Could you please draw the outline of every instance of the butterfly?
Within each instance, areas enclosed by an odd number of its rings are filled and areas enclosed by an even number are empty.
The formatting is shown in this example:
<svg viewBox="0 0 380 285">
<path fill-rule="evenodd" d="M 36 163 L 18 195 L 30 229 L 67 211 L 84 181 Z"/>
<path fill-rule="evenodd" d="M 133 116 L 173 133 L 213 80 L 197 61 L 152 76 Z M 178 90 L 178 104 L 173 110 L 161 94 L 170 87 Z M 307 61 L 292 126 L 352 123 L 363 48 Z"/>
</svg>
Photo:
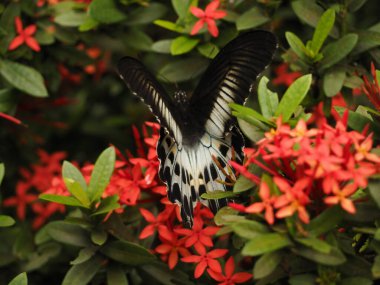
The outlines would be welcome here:
<svg viewBox="0 0 380 285">
<path fill-rule="evenodd" d="M 222 48 L 207 68 L 191 97 L 185 91 L 181 90 L 174 92 L 173 99 L 139 60 L 131 57 L 123 57 L 118 64 L 118 73 L 132 93 L 142 99 L 160 123 L 161 127 L 159 140 L 157 144 L 157 154 L 160 161 L 159 177 L 167 186 L 168 197 L 170 201 L 179 205 L 184 226 L 191 228 L 193 224 L 193 210 L 198 201 L 207 206 L 215 213 L 222 207 L 227 205 L 227 199 L 202 199 L 201 195 L 206 192 L 223 191 L 232 191 L 232 183 L 235 179 L 235 173 L 229 162 L 233 159 L 241 164 L 243 157 L 244 139 L 231 113 L 230 103 L 244 104 L 257 77 L 269 64 L 277 47 L 276 37 L 270 31 L 256 30 L 239 35 Z"/>
</svg>

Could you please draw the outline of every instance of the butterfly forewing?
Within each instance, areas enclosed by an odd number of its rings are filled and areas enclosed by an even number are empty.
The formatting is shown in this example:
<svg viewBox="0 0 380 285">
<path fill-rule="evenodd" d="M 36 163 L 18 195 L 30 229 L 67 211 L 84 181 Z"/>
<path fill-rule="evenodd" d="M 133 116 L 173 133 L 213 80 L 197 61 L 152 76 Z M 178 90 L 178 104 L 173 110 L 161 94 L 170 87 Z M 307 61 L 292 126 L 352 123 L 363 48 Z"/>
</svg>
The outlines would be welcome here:
<svg viewBox="0 0 380 285">
<path fill-rule="evenodd" d="M 142 99 L 159 121 L 162 127 L 164 127 L 172 136 L 176 141 L 181 140 L 181 132 L 178 126 L 178 120 L 179 120 L 177 112 L 173 102 L 164 89 L 157 81 L 154 77 L 145 67 L 141 62 L 131 57 L 124 57 L 119 61 L 118 66 L 119 74 L 133 94 Z"/>
</svg>

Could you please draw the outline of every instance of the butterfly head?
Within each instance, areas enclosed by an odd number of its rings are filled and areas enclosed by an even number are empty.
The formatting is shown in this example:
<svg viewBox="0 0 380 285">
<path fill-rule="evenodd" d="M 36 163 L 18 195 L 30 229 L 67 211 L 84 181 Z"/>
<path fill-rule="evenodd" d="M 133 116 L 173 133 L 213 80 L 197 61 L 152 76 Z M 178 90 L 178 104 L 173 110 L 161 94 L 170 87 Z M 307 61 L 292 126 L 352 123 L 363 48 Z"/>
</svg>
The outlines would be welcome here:
<svg viewBox="0 0 380 285">
<path fill-rule="evenodd" d="M 177 90 L 179 91 L 175 91 L 174 96 L 174 100 L 177 106 L 180 107 L 182 106 L 183 107 L 187 106 L 189 104 L 189 100 L 186 92 L 182 90 Z"/>
</svg>

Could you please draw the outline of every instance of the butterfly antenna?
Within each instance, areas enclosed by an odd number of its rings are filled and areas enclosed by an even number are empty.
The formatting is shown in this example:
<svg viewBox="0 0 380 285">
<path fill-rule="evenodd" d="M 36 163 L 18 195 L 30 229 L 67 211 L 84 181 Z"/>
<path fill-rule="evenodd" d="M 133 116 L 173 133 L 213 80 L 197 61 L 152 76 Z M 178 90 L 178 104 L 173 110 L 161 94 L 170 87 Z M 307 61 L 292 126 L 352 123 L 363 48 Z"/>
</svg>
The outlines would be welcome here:
<svg viewBox="0 0 380 285">
<path fill-rule="evenodd" d="M 228 172 L 230 173 L 227 173 L 220 163 L 214 155 L 212 155 L 212 159 L 219 169 L 225 176 L 230 182 L 220 180 L 216 180 L 218 183 L 223 184 L 228 186 L 232 186 L 235 184 L 236 180 L 234 177 L 233 173 L 230 168 L 229 166 L 228 168 Z"/>
</svg>

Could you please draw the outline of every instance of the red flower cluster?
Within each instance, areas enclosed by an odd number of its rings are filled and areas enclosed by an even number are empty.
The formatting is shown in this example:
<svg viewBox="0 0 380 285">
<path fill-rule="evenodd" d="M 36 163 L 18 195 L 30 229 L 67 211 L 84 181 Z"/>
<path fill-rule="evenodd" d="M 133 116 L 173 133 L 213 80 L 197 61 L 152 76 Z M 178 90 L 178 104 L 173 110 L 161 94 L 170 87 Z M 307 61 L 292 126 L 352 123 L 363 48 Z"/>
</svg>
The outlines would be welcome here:
<svg viewBox="0 0 380 285">
<path fill-rule="evenodd" d="M 272 79 L 273 84 L 278 85 L 282 84 L 288 87 L 289 86 L 298 78 L 303 74 L 299 71 L 289 72 L 289 66 L 287 63 L 283 63 L 279 65 L 274 69 L 276 76 L 273 80 Z"/>
<path fill-rule="evenodd" d="M 335 128 L 325 124 L 319 129 L 308 129 L 304 121 L 300 120 L 293 130 L 289 125 L 282 124 L 281 119 L 277 121 L 277 128 L 265 134 L 265 138 L 258 142 L 258 149 L 249 151 L 247 160 L 243 166 L 232 162 L 237 171 L 256 183 L 260 183 L 259 196 L 260 201 L 255 202 L 247 207 L 237 204 L 230 204 L 234 208 L 247 213 L 265 213 L 265 219 L 270 224 L 275 223 L 275 218 L 280 219 L 295 215 L 303 222 L 308 224 L 311 213 L 319 213 L 321 204 L 329 205 L 340 204 L 343 209 L 350 213 L 355 213 L 356 209 L 351 196 L 358 190 L 366 187 L 370 176 L 380 172 L 380 157 L 371 152 L 373 140 L 372 135 L 366 136 L 365 132 L 347 131 L 348 112 L 337 123 Z M 274 186 L 270 187 L 266 182 L 253 174 L 248 172 L 247 168 L 252 163 L 258 165 L 272 176 Z"/>
</svg>

